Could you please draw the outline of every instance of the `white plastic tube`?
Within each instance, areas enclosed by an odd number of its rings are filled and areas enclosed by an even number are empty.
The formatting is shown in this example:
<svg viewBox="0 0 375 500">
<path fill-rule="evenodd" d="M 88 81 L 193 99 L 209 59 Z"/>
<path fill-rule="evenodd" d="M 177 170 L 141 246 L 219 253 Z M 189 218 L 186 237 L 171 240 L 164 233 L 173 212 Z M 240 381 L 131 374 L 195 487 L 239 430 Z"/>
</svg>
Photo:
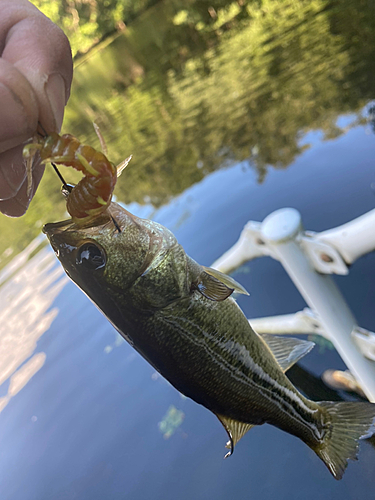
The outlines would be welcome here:
<svg viewBox="0 0 375 500">
<path fill-rule="evenodd" d="M 343 360 L 359 382 L 369 400 L 375 403 L 375 363 L 363 357 L 356 345 L 351 334 L 356 325 L 356 321 L 344 299 L 330 276 L 317 273 L 312 267 L 303 251 L 296 241 L 296 237 L 302 230 L 301 216 L 296 209 L 286 208 L 277 211 L 269 215 L 262 224 L 261 231 L 264 241 L 272 248 L 272 252 L 282 264 L 292 280 L 309 306 L 318 316 L 321 323 Z"/>
<path fill-rule="evenodd" d="M 316 234 L 316 238 L 334 247 L 348 264 L 352 263 L 361 256 L 375 250 L 375 209 L 341 226 Z"/>
</svg>

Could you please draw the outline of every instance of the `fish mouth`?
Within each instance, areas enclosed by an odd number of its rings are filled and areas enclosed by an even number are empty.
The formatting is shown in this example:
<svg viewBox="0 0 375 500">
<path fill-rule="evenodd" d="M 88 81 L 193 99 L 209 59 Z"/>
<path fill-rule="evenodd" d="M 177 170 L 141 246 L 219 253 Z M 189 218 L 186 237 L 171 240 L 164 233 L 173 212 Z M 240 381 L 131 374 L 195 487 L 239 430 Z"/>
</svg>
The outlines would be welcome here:
<svg viewBox="0 0 375 500">
<path fill-rule="evenodd" d="M 48 238 L 53 235 L 57 232 L 62 229 L 65 229 L 73 223 L 71 219 L 67 220 L 54 223 L 48 223 L 44 225 L 42 229 L 43 233 L 47 235 Z"/>
<path fill-rule="evenodd" d="M 64 231 L 68 228 L 72 221 L 62 221 L 55 223 L 49 223 L 43 226 L 42 232 L 47 235 L 49 241 L 51 246 L 55 253 L 58 258 L 60 257 L 60 251 L 64 243 L 64 239 L 63 235 Z"/>
<path fill-rule="evenodd" d="M 129 219 L 138 219 L 125 209 L 117 204 L 112 202 L 106 213 L 100 215 L 96 215 L 83 220 L 79 220 L 69 219 L 62 221 L 44 224 L 42 231 L 50 239 L 56 235 L 60 234 L 64 234 L 64 238 L 74 233 L 81 233 L 82 236 L 85 231 L 89 235 L 93 235 L 99 232 L 109 224 L 114 226 L 114 230 L 117 231 L 117 228 L 123 229 L 128 223 Z"/>
<path fill-rule="evenodd" d="M 53 249 L 58 258 L 60 253 L 59 251 L 63 242 L 63 238 L 61 238 L 62 234 L 72 225 L 72 220 L 67 220 L 54 223 L 48 223 L 43 226 L 42 230 L 44 234 L 46 234 Z M 60 234 L 60 239 L 59 237 Z"/>
<path fill-rule="evenodd" d="M 48 238 L 55 235 L 64 233 L 66 235 L 69 233 L 78 232 L 87 230 L 91 230 L 95 231 L 95 227 L 102 226 L 109 220 L 108 216 L 100 216 L 102 217 L 97 217 L 80 222 L 77 222 L 72 219 L 68 219 L 54 223 L 48 223 L 44 225 L 42 229 L 43 233 L 47 235 Z"/>
<path fill-rule="evenodd" d="M 84 239 L 96 238 L 107 225 L 112 223 L 109 215 L 104 214 L 104 215 L 98 217 L 90 218 L 84 221 L 75 221 L 74 219 L 70 219 L 53 223 L 48 223 L 43 226 L 42 230 L 44 234 L 46 234 L 53 249 L 59 258 L 67 252 L 71 252 L 73 248 L 76 248 Z M 116 228 L 114 227 L 113 231 L 115 232 Z"/>
</svg>

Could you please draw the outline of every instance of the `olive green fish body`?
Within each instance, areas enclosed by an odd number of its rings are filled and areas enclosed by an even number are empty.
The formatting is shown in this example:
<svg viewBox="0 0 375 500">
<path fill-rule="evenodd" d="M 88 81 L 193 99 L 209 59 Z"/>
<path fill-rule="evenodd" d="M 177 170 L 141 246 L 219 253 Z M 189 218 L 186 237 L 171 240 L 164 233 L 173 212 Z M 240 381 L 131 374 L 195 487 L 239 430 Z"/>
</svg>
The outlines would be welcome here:
<svg viewBox="0 0 375 500">
<path fill-rule="evenodd" d="M 182 393 L 203 405 L 217 415 L 229 434 L 232 447 L 252 425 L 270 423 L 300 438 L 310 446 L 325 463 L 334 476 L 339 479 L 345 470 L 347 459 L 355 457 L 358 439 L 368 432 L 375 417 L 375 405 L 368 403 L 317 403 L 310 401 L 300 394 L 283 372 L 310 349 L 312 344 L 301 341 L 262 337 L 255 333 L 235 301 L 229 296 L 234 289 L 241 291 L 241 287 L 228 277 L 199 265 L 187 255 L 169 230 L 154 222 L 137 218 L 113 202 L 110 207 L 110 214 L 95 218 L 84 226 L 76 224 L 72 221 L 46 225 L 44 229 L 67 274 L 84 291 L 130 344 Z M 115 219 L 120 231 L 116 229 L 111 217 Z"/>
</svg>

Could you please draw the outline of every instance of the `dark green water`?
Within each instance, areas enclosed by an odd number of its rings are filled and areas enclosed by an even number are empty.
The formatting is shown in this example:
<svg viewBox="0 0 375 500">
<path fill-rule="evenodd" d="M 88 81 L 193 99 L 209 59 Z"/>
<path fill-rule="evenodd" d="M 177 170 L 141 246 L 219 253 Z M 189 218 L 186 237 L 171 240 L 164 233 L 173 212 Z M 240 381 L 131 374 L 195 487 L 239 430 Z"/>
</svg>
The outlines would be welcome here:
<svg viewBox="0 0 375 500">
<path fill-rule="evenodd" d="M 318 231 L 341 224 L 374 208 L 375 149 L 372 101 L 375 97 L 375 9 L 371 1 L 294 1 L 286 2 L 265 1 L 217 11 L 218 19 L 212 19 L 205 8 L 176 1 L 159 3 L 131 25 L 126 33 L 78 65 L 63 130 L 99 147 L 91 124 L 95 119 L 107 140 L 110 158 L 117 163 L 133 152 L 133 160 L 118 182 L 115 195 L 137 213 L 154 218 L 171 229 L 189 254 L 207 266 L 235 242 L 248 219 L 261 221 L 274 210 L 289 205 L 301 211 L 306 229 Z M 215 417 L 192 401 L 184 399 L 126 344 L 118 341 L 118 335 L 75 286 L 66 280 L 52 253 L 44 248 L 0 288 L 0 491 L 6 500 L 83 499 L 249 499 L 370 499 L 374 493 L 375 449 L 367 442 L 361 443 L 359 462 L 351 463 L 341 483 L 336 482 L 312 452 L 302 442 L 269 426 L 253 429 L 239 444 L 233 457 L 223 462 L 226 435 Z M 235 276 L 251 293 L 251 297 L 239 301 L 248 318 L 299 311 L 306 305 L 280 265 L 271 259 L 258 259 L 243 267 Z M 38 234 L 40 224 L 63 218 L 64 206 L 56 180 L 50 170 L 26 217 L 17 221 L 0 217 L 1 249 L 19 249 Z M 361 326 L 375 331 L 374 301 L 375 257 L 371 253 L 354 264 L 348 277 L 336 279 Z M 336 352 L 317 348 L 302 361 L 302 366 L 317 377 L 327 368 L 344 367 Z M 312 398 L 339 397 L 325 392 L 317 380 L 297 372 L 293 374 Z M 3 256 L 5 265 L 14 256 Z"/>
</svg>

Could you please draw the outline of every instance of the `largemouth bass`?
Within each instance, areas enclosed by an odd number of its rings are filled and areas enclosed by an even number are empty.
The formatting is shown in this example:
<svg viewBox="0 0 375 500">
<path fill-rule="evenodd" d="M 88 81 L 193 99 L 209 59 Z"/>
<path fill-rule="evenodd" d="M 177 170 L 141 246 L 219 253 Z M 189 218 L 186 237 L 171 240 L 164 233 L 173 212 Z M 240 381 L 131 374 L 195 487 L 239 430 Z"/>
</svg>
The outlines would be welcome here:
<svg viewBox="0 0 375 500">
<path fill-rule="evenodd" d="M 242 311 L 230 295 L 234 291 L 246 293 L 244 289 L 231 278 L 211 269 L 201 266 L 188 256 L 169 230 L 157 223 L 136 217 L 115 203 L 111 203 L 106 212 L 84 223 L 71 220 L 46 225 L 44 229 L 56 254 L 67 274 L 88 296 L 126 340 L 179 391 L 205 407 L 217 416 L 228 433 L 230 453 L 241 437 L 254 425 L 271 424 L 303 440 L 322 460 L 336 479 L 341 478 L 347 465 L 347 460 L 356 458 L 359 439 L 370 433 L 375 417 L 375 404 L 368 403 L 326 402 L 314 402 L 304 397 L 286 377 L 285 371 L 312 348 L 312 343 L 295 339 L 259 335 L 253 331 Z"/>
</svg>

